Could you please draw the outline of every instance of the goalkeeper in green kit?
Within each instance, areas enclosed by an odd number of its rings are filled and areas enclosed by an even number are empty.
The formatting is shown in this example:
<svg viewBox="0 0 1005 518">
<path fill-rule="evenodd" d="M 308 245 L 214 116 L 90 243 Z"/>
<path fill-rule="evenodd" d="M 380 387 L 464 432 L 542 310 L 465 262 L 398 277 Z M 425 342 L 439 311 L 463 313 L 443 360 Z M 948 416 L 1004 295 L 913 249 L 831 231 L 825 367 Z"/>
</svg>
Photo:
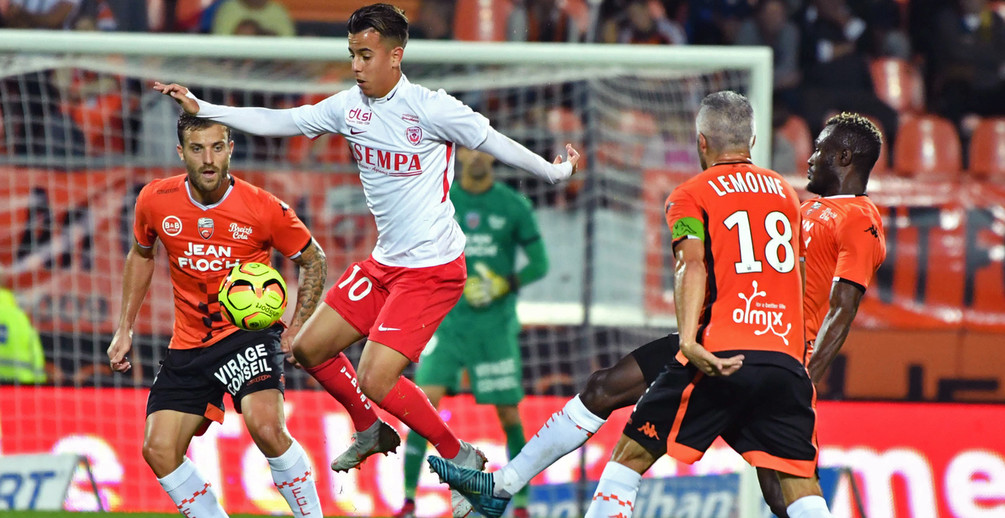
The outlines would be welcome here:
<svg viewBox="0 0 1005 518">
<path fill-rule="evenodd" d="M 414 379 L 436 407 L 445 394 L 458 390 L 462 369 L 468 372 L 471 388 L 478 404 L 494 404 L 506 437 L 509 457 L 513 459 L 526 442 L 518 412 L 518 404 L 524 396 L 522 385 L 522 364 L 518 336 L 521 328 L 516 313 L 516 295 L 519 288 L 543 277 L 548 269 L 548 258 L 529 199 L 502 183 L 493 181 L 492 156 L 460 148 L 457 161 L 462 165 L 460 179 L 449 192 L 457 219 L 467 238 L 465 252 L 468 276 L 462 298 L 446 317 L 421 355 Z M 416 491 L 427 444 L 424 438 L 413 432 L 407 435 L 405 459 L 405 504 L 395 517 L 414 517 Z M 527 517 L 527 487 L 514 497 L 515 518 Z M 517 272 L 516 267 L 517 248 L 523 249 L 528 263 Z"/>
</svg>

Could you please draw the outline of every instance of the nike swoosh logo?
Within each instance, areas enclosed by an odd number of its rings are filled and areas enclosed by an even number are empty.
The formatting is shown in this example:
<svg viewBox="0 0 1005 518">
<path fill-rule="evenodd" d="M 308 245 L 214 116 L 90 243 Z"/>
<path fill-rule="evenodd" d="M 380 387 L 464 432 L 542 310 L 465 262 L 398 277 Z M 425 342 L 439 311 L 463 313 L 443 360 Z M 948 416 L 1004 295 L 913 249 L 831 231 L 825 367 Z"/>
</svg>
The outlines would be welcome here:
<svg viewBox="0 0 1005 518">
<path fill-rule="evenodd" d="M 378 326 L 378 330 L 383 332 L 388 331 L 397 331 L 401 328 L 397 328 L 385 327 L 383 323 L 382 323 Z"/>
<path fill-rule="evenodd" d="M 358 130 L 354 128 L 353 127 L 350 131 L 351 135 L 356 135 L 361 134 L 366 132 L 366 130 Z"/>
</svg>

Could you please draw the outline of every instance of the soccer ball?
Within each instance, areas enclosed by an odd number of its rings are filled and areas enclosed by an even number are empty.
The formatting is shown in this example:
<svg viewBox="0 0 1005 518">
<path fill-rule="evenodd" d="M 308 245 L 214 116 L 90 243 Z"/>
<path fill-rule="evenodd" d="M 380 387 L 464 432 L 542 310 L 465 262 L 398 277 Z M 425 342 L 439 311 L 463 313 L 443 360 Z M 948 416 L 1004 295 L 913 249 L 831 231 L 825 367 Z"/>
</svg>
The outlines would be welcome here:
<svg viewBox="0 0 1005 518">
<path fill-rule="evenodd" d="M 268 328 L 281 318 L 287 305 L 287 289 L 284 280 L 278 271 L 267 265 L 260 263 L 243 263 L 232 268 L 220 285 L 218 298 L 225 318 L 236 326 L 244 330 L 255 331 Z"/>
</svg>

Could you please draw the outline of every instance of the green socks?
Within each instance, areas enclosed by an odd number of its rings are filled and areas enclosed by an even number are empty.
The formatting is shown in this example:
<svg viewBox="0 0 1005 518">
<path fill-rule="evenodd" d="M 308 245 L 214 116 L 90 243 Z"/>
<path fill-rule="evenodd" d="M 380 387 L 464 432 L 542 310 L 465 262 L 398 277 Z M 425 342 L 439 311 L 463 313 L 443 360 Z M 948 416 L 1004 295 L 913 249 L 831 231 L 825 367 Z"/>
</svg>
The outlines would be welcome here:
<svg viewBox="0 0 1005 518">
<path fill-rule="evenodd" d="M 414 431 L 410 431 L 407 435 L 406 441 L 404 465 L 404 484 L 405 498 L 410 499 L 415 499 L 421 468 L 425 460 L 425 454 L 428 443 L 426 439 Z"/>
</svg>

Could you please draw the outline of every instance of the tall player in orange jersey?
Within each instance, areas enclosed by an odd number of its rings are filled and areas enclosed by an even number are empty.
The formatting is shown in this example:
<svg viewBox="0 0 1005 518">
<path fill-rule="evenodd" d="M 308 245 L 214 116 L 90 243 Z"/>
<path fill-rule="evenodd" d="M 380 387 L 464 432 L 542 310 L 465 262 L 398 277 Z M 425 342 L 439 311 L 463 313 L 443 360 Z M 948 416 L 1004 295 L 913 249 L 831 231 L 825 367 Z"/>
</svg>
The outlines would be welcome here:
<svg viewBox="0 0 1005 518">
<path fill-rule="evenodd" d="M 121 372 L 129 371 L 133 326 L 154 272 L 154 245 L 159 238 L 168 253 L 175 306 L 174 333 L 148 397 L 143 457 L 184 516 L 203 518 L 227 517 L 211 487 L 185 456 L 192 437 L 203 432 L 212 420 L 222 422 L 224 392 L 229 393 L 257 446 L 267 458 L 276 485 L 296 517 L 321 517 L 321 507 L 306 453 L 286 430 L 283 405 L 283 357 L 288 343 L 317 307 L 327 275 L 324 253 L 291 208 L 270 193 L 230 175 L 229 166 L 233 145 L 228 127 L 185 114 L 178 120 L 178 152 L 188 174 L 152 181 L 141 190 L 135 206 L 134 244 L 126 259 L 123 276 L 123 296 L 118 328 L 107 351 L 112 369 Z M 300 266 L 298 295 L 293 321 L 285 335 L 282 322 L 260 332 L 241 331 L 222 317 L 216 294 L 222 279 L 233 265 L 249 262 L 269 263 L 273 247 Z"/>
<path fill-rule="evenodd" d="M 816 462 L 814 390 L 803 363 L 804 349 L 799 201 L 793 188 L 778 173 L 755 166 L 750 159 L 750 147 L 753 143 L 753 112 L 747 99 L 737 93 L 725 91 L 711 94 L 702 101 L 696 122 L 699 157 L 704 171 L 676 188 L 668 199 L 666 209 L 676 261 L 675 296 L 680 345 L 677 359 L 685 368 L 664 370 L 641 398 L 601 478 L 586 517 L 631 516 L 641 476 L 664 451 L 688 464 L 699 459 L 719 435 L 752 465 L 778 470 L 781 489 L 791 518 L 831 517 L 814 474 Z"/>
<path fill-rule="evenodd" d="M 878 158 L 882 137 L 878 129 L 867 119 L 856 114 L 843 113 L 830 119 L 816 141 L 816 149 L 809 161 L 809 191 L 822 197 L 802 203 L 802 238 L 806 252 L 806 287 L 803 307 L 806 324 L 807 358 L 811 380 L 819 383 L 844 341 L 863 295 L 885 256 L 884 232 L 878 210 L 864 194 L 870 171 Z M 636 348 L 611 367 L 594 373 L 583 390 L 534 435 L 517 457 L 496 473 L 473 473 L 444 464 L 437 472 L 450 484 L 474 502 L 476 510 L 489 517 L 501 516 L 512 495 L 553 462 L 584 443 L 615 410 L 635 403 L 669 362 L 671 369 L 686 369 L 674 360 L 679 336 L 672 334 Z M 787 518 L 786 508 L 775 470 L 757 468 L 763 494 L 773 513 L 780 518 Z M 493 487 L 493 494 L 469 493 L 465 488 L 479 483 L 485 487 Z M 666 433 L 653 427 L 652 432 L 664 438 Z"/>
<path fill-rule="evenodd" d="M 882 135 L 872 122 L 858 114 L 843 113 L 829 119 L 815 142 L 815 150 L 809 161 L 807 190 L 821 197 L 802 203 L 802 239 L 806 257 L 805 315 L 808 370 L 813 383 L 819 383 L 844 342 L 863 296 L 886 255 L 885 234 L 879 210 L 865 194 L 870 173 L 880 154 Z M 758 468 L 758 477 L 766 500 L 774 513 L 780 518 L 787 518 L 777 477 L 771 469 Z"/>
</svg>

